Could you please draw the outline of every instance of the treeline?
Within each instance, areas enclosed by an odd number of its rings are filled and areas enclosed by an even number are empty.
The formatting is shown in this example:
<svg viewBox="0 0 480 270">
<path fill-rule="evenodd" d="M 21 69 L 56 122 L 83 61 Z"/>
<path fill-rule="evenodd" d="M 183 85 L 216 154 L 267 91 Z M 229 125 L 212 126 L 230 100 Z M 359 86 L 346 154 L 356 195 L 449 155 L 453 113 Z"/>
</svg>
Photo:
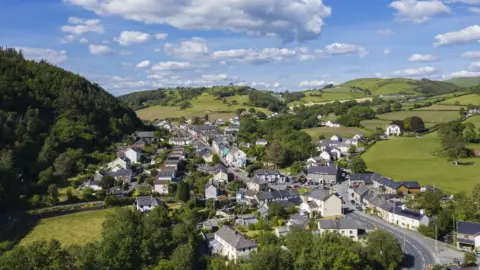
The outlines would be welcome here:
<svg viewBox="0 0 480 270">
<path fill-rule="evenodd" d="M 132 108 L 134 110 L 138 110 L 147 107 L 155 105 L 167 106 L 171 106 L 176 105 L 184 101 L 188 101 L 200 95 L 204 92 L 210 88 L 202 87 L 196 88 L 176 87 L 178 88 L 162 89 L 151 90 L 145 91 L 141 91 L 128 94 L 118 97 L 122 101 Z"/>
<path fill-rule="evenodd" d="M 49 64 L 43 61 L 39 63 L 25 60 L 21 52 L 6 48 L 1 48 L 0 54 L 0 211 L 5 209 L 7 205 L 17 208 L 20 197 L 27 199 L 32 195 L 46 192 L 49 185 L 56 181 L 65 179 L 82 170 L 90 163 L 104 158 L 102 152 L 114 141 L 121 140 L 124 135 L 132 133 L 137 127 L 142 129 L 143 125 L 134 112 L 96 84 L 92 84 L 82 77 Z"/>
<path fill-rule="evenodd" d="M 82 246 L 77 245 L 62 247 L 57 240 L 36 242 L 23 246 L 16 246 L 12 250 L 4 252 L 0 248 L 0 270 L 21 269 L 49 269 L 53 270 L 88 269 L 127 269 L 190 270 L 202 269 L 223 270 L 249 270 L 260 269 L 265 270 L 292 269 L 397 269 L 404 257 L 399 245 L 395 238 L 385 232 L 378 230 L 370 233 L 363 242 L 356 242 L 337 233 L 326 233 L 319 235 L 314 235 L 309 231 L 294 230 L 285 237 L 278 238 L 270 231 L 263 232 L 258 238 L 259 250 L 251 253 L 250 260 L 227 261 L 224 257 L 208 254 L 207 245 L 203 242 L 195 225 L 204 218 L 198 208 L 190 201 L 177 210 L 170 210 L 163 206 L 158 206 L 146 216 L 132 209 L 119 208 L 108 214 L 103 224 L 101 240 Z"/>
</svg>

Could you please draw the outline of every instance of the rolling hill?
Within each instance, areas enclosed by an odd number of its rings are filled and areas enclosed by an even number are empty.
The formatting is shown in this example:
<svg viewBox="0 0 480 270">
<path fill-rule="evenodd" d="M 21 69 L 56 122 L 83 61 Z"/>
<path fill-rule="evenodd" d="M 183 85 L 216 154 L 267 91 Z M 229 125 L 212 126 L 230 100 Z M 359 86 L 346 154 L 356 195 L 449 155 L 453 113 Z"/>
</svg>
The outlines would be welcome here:
<svg viewBox="0 0 480 270">
<path fill-rule="evenodd" d="M 480 77 L 464 77 L 460 78 L 455 78 L 444 81 L 447 82 L 452 83 L 460 87 L 470 87 L 480 85 Z"/>
</svg>

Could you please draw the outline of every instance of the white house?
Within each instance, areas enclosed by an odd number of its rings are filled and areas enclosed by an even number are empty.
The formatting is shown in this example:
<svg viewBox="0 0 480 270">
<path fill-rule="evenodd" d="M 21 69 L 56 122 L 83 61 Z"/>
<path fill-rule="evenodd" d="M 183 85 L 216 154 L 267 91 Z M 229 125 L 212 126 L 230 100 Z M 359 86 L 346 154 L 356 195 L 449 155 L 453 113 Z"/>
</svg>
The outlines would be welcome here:
<svg viewBox="0 0 480 270">
<path fill-rule="evenodd" d="M 480 250 L 480 223 L 469 222 L 463 221 L 458 221 L 457 228 L 457 247 L 459 250 L 471 252 L 478 251 Z"/>
<path fill-rule="evenodd" d="M 253 177 L 250 181 L 246 183 L 247 185 L 247 189 L 252 191 L 256 193 L 264 191 L 268 191 L 268 184 L 264 179 L 257 177 Z"/>
<path fill-rule="evenodd" d="M 367 228 L 364 224 L 352 219 L 348 218 L 342 218 L 344 219 L 324 220 L 318 220 L 318 229 L 320 234 L 327 232 L 336 232 L 343 236 L 348 237 L 355 241 L 358 241 L 359 236 L 363 235 L 367 232 Z"/>
<path fill-rule="evenodd" d="M 266 146 L 268 143 L 269 142 L 265 139 L 258 139 L 255 144 L 257 145 L 255 146 Z"/>
<path fill-rule="evenodd" d="M 342 126 L 338 123 L 336 122 L 334 122 L 329 120 L 329 122 L 328 120 L 325 124 L 325 126 L 334 128 L 338 128 Z"/>
<path fill-rule="evenodd" d="M 217 243 L 221 245 L 218 253 L 226 257 L 231 260 L 236 260 L 242 258 L 248 258 L 251 252 L 255 252 L 257 249 L 257 244 L 252 240 L 245 238 L 241 233 L 236 231 L 232 228 L 230 226 L 224 225 L 215 233 L 214 238 Z"/>
<path fill-rule="evenodd" d="M 225 158 L 228 165 L 234 167 L 240 168 L 241 167 L 245 167 L 247 159 L 247 155 L 241 150 L 235 147 L 231 148 Z"/>
<path fill-rule="evenodd" d="M 227 183 L 229 179 L 229 175 L 227 170 L 225 169 L 217 169 L 217 170 L 213 172 L 213 176 L 212 180 L 216 183 Z"/>
<path fill-rule="evenodd" d="M 410 209 L 408 209 L 403 205 L 400 207 L 393 207 L 389 212 L 388 216 L 387 221 L 394 224 L 407 229 L 416 231 L 420 225 L 428 226 L 430 221 L 429 217 L 425 214 L 423 210 L 418 211 Z"/>
<path fill-rule="evenodd" d="M 177 171 L 175 167 L 166 166 L 162 166 L 157 169 L 158 173 L 157 172 L 156 179 L 159 180 L 165 180 L 172 181 L 175 177 Z"/>
<path fill-rule="evenodd" d="M 168 180 L 155 180 L 154 183 L 154 191 L 157 192 L 162 195 L 165 195 L 169 194 L 169 184 L 172 182 Z"/>
<path fill-rule="evenodd" d="M 316 189 L 303 195 L 302 196 L 302 203 L 300 206 L 300 212 L 307 213 L 312 217 L 319 215 L 323 217 L 327 217 L 342 216 L 342 200 L 334 194 L 330 194 L 329 190 L 321 189 Z"/>
<path fill-rule="evenodd" d="M 353 139 L 355 139 L 359 141 L 362 141 L 364 137 L 363 136 L 362 134 L 355 134 L 353 137 Z"/>
<path fill-rule="evenodd" d="M 187 146 L 191 144 L 192 143 L 192 139 L 191 138 L 183 137 L 173 137 L 175 138 L 170 138 L 169 143 L 176 146 Z"/>
<path fill-rule="evenodd" d="M 128 148 L 125 152 L 125 157 L 130 160 L 131 165 L 132 164 L 135 164 L 140 162 L 140 156 L 141 158 L 140 151 L 141 150 L 131 149 L 133 148 Z"/>
<path fill-rule="evenodd" d="M 137 198 L 136 203 L 136 209 L 141 212 L 145 212 L 150 211 L 155 207 L 159 205 L 159 203 L 156 198 L 155 198 L 151 196 L 141 196 Z"/>
<path fill-rule="evenodd" d="M 340 135 L 336 134 L 334 135 L 330 138 L 330 140 L 335 141 L 342 142 L 343 139 Z"/>
<path fill-rule="evenodd" d="M 219 190 L 217 186 L 213 183 L 211 181 L 205 185 L 205 198 L 208 199 L 212 198 L 215 199 L 219 196 Z"/>
<path fill-rule="evenodd" d="M 277 183 L 282 184 L 286 182 L 287 181 L 287 177 L 280 172 L 279 170 L 271 169 L 260 169 L 262 170 L 258 170 L 255 172 L 255 176 L 260 178 L 268 182 L 273 183 Z"/>
<path fill-rule="evenodd" d="M 401 135 L 401 129 L 398 125 L 392 124 L 387 126 L 385 134 L 388 136 L 397 136 Z"/>
<path fill-rule="evenodd" d="M 118 157 L 113 161 L 107 164 L 107 168 L 105 168 L 109 171 L 114 171 L 130 169 L 130 162 L 129 160 L 124 158 Z"/>
</svg>

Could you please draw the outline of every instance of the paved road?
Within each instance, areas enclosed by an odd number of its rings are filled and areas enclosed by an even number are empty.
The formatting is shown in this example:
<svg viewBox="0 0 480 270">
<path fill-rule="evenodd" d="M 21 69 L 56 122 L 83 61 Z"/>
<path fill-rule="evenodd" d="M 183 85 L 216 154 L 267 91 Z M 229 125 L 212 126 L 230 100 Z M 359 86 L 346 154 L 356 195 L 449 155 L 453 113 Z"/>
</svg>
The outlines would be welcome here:
<svg viewBox="0 0 480 270">
<path fill-rule="evenodd" d="M 382 230 L 392 234 L 399 242 L 405 255 L 405 260 L 402 269 L 413 269 L 417 270 L 424 269 L 425 266 L 431 264 L 438 264 L 437 256 L 435 256 L 434 248 L 422 241 L 418 234 L 414 232 L 399 228 L 379 218 L 371 216 L 359 211 L 353 211 L 354 207 L 350 202 L 351 198 L 348 193 L 348 181 L 346 181 L 341 184 L 334 187 L 335 191 L 342 195 L 345 201 L 345 209 L 346 216 Z"/>
</svg>

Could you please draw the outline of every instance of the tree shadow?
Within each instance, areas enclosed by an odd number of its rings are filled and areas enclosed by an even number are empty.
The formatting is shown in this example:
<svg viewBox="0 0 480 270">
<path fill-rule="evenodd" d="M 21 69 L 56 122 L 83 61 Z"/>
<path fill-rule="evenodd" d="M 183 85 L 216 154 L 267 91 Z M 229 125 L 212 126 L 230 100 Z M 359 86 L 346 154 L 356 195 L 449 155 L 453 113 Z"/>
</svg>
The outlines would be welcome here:
<svg viewBox="0 0 480 270">
<path fill-rule="evenodd" d="M 471 166 L 475 164 L 475 162 L 458 162 L 458 165 L 461 166 Z"/>
<path fill-rule="evenodd" d="M 413 256 L 409 254 L 404 254 L 404 256 L 403 260 L 401 264 L 402 268 L 411 268 L 415 266 L 415 260 L 414 256 Z"/>
<path fill-rule="evenodd" d="M 27 214 L 22 214 L 17 216 L 13 219 L 9 223 L 0 233 L 0 241 L 10 241 L 14 245 L 21 241 L 24 237 L 28 235 L 39 223 L 40 219 L 35 216 Z"/>
</svg>

